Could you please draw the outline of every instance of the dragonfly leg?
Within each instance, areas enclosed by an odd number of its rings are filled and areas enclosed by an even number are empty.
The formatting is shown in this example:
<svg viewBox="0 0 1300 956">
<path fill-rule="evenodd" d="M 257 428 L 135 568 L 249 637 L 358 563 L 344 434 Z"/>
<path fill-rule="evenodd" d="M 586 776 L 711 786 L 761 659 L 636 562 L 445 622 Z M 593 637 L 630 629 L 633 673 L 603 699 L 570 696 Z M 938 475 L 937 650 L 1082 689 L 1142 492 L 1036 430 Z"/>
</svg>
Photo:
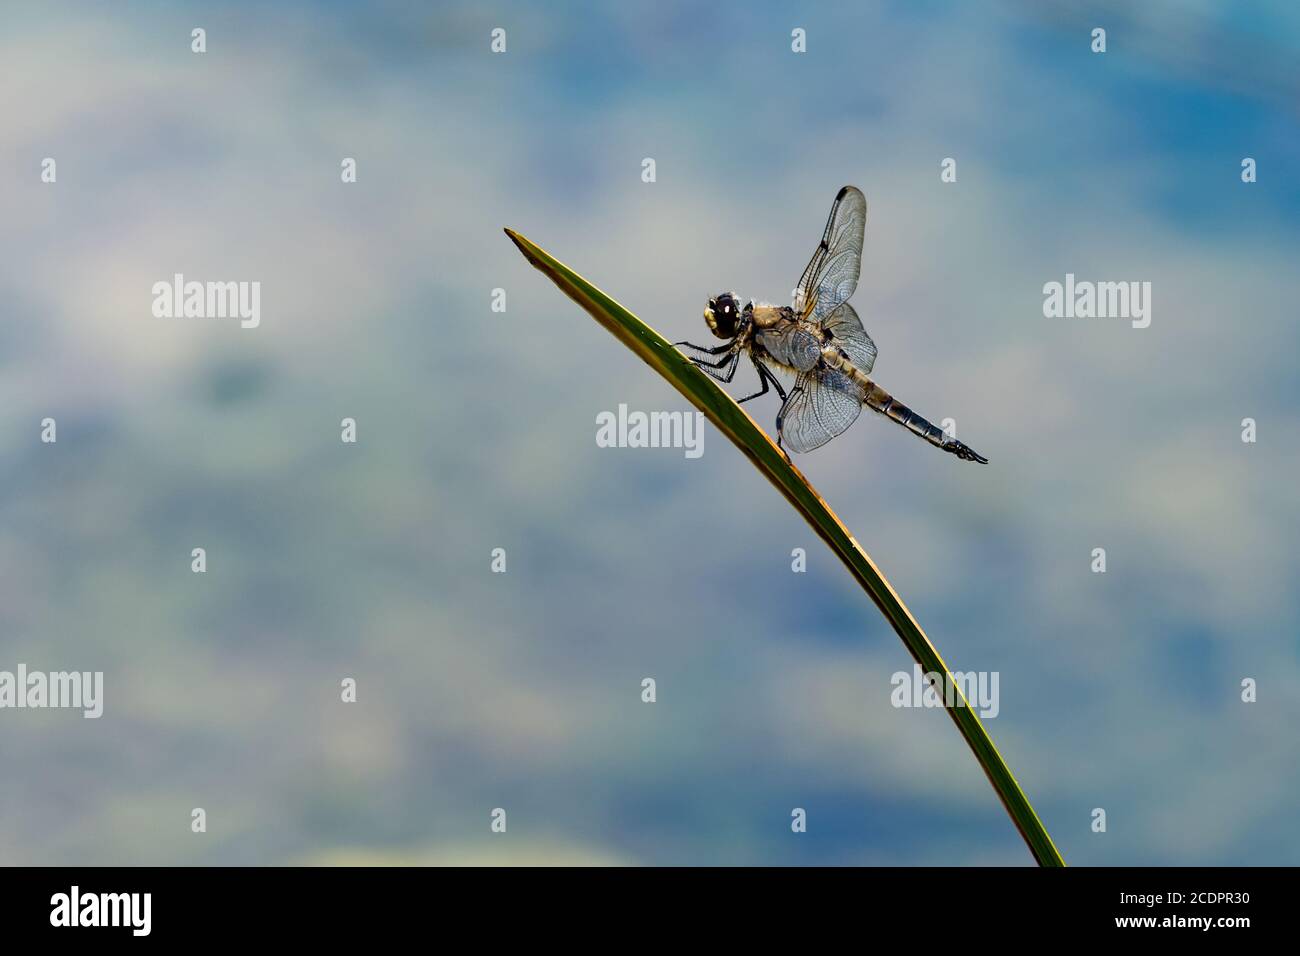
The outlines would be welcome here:
<svg viewBox="0 0 1300 956">
<path fill-rule="evenodd" d="M 738 400 L 738 405 L 766 394 L 769 390 L 769 385 L 774 386 L 782 401 L 786 401 L 786 394 L 773 372 L 763 363 L 751 355 L 751 360 L 759 376 L 762 387 L 760 391 Z"/>
<path fill-rule="evenodd" d="M 756 360 L 755 365 L 759 368 L 760 376 L 765 375 L 770 383 L 776 390 L 783 403 L 787 400 L 787 395 L 777 378 L 774 372 L 764 364 Z"/>
<path fill-rule="evenodd" d="M 756 398 L 766 394 L 769 390 L 769 384 L 760 366 L 759 374 L 760 380 L 762 386 L 761 390 L 745 397 L 737 400 L 737 404 L 742 404 Z"/>
<path fill-rule="evenodd" d="M 691 358 L 693 363 L 711 377 L 720 382 L 729 383 L 733 380 L 738 362 L 740 353 L 736 352 L 726 356 L 717 363 L 710 363 L 699 359 Z M 727 366 L 724 370 L 723 366 Z"/>
<path fill-rule="evenodd" d="M 732 346 L 731 342 L 712 348 L 702 347 L 686 341 L 673 343 L 674 347 L 681 346 L 685 346 L 698 352 L 710 355 L 719 355 L 729 350 Z"/>
<path fill-rule="evenodd" d="M 777 439 L 777 447 L 789 458 L 782 445 L 782 429 L 786 410 L 790 405 L 796 395 L 803 391 L 802 387 L 795 385 L 790 391 L 777 415 L 776 421 Z"/>
<path fill-rule="evenodd" d="M 712 363 L 700 358 L 694 357 L 690 357 L 690 361 L 698 366 L 703 367 L 717 369 L 722 368 L 729 363 L 734 363 L 738 360 L 739 352 L 725 355 L 715 363 Z"/>
</svg>

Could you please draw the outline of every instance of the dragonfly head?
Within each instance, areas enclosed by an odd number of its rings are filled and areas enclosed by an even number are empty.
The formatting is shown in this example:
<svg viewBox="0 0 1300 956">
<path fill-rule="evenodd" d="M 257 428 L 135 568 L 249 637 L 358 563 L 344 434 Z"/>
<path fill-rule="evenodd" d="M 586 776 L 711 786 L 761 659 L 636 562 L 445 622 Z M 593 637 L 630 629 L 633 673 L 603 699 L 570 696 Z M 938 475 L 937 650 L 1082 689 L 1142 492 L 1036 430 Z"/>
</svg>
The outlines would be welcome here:
<svg viewBox="0 0 1300 956">
<path fill-rule="evenodd" d="M 732 339 L 738 334 L 741 318 L 741 310 L 734 293 L 727 292 L 710 299 L 707 307 L 704 311 L 704 318 L 712 333 L 717 337 L 723 339 Z"/>
</svg>

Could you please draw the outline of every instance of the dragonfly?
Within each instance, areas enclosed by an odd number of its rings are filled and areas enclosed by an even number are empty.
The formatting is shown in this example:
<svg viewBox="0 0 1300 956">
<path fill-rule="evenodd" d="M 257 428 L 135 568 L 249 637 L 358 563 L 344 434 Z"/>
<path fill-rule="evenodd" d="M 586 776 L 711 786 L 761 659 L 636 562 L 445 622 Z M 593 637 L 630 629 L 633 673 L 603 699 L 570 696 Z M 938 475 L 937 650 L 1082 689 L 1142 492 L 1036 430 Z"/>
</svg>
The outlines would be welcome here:
<svg viewBox="0 0 1300 956">
<path fill-rule="evenodd" d="M 775 389 L 782 403 L 776 419 L 777 446 L 799 454 L 813 451 L 849 429 L 865 406 L 887 417 L 933 445 L 964 460 L 987 464 L 986 459 L 897 400 L 870 378 L 878 351 L 849 301 L 859 283 L 867 207 L 863 193 L 854 186 L 844 186 L 836 196 L 821 239 L 794 292 L 792 307 L 750 302 L 741 307 L 739 295 L 729 291 L 710 298 L 703 316 L 712 335 L 726 341 L 712 348 L 681 341 L 673 344 L 692 350 L 686 355 L 701 369 L 719 382 L 730 383 L 743 356 L 748 356 L 759 377 L 761 390 L 738 400 L 742 404 Z M 787 392 L 776 373 L 794 376 L 794 384 Z"/>
</svg>

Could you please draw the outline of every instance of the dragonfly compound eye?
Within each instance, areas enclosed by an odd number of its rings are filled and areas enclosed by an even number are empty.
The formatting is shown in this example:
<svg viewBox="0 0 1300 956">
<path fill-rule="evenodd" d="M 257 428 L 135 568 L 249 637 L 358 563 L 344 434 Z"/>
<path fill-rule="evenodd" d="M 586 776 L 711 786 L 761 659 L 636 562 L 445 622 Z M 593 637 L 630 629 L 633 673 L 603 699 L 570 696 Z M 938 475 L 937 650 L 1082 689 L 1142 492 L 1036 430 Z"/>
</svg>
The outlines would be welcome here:
<svg viewBox="0 0 1300 956">
<path fill-rule="evenodd" d="M 739 309 L 733 295 L 725 293 L 710 300 L 704 315 L 710 329 L 715 336 L 726 339 L 736 336 L 739 317 Z"/>
</svg>

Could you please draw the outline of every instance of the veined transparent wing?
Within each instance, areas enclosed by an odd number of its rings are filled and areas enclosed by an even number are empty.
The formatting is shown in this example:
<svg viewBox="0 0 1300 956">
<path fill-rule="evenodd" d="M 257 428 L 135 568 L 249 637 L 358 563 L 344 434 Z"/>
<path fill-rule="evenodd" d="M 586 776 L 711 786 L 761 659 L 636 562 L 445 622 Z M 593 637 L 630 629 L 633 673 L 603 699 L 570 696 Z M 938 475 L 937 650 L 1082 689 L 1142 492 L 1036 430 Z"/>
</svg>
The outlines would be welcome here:
<svg viewBox="0 0 1300 956">
<path fill-rule="evenodd" d="M 821 358 L 821 342 L 815 333 L 794 322 L 782 322 L 771 328 L 760 329 L 755 335 L 757 342 L 779 363 L 800 371 L 813 369 Z"/>
<path fill-rule="evenodd" d="M 860 414 L 864 396 L 862 390 L 847 376 L 837 370 L 824 370 L 820 372 L 801 372 L 779 416 L 779 430 L 784 446 L 797 453 L 809 452 L 826 443 L 846 430 Z"/>
<path fill-rule="evenodd" d="M 850 298 L 857 286 L 860 274 L 866 215 L 866 199 L 859 189 L 846 185 L 837 194 L 820 243 L 804 271 L 796 290 L 794 308 L 800 314 L 822 320 Z"/>
<path fill-rule="evenodd" d="M 875 344 L 863 327 L 854 309 L 848 302 L 844 302 L 822 322 L 822 327 L 834 335 L 838 345 L 847 353 L 852 364 L 867 375 L 871 372 L 877 353 Z"/>
</svg>

